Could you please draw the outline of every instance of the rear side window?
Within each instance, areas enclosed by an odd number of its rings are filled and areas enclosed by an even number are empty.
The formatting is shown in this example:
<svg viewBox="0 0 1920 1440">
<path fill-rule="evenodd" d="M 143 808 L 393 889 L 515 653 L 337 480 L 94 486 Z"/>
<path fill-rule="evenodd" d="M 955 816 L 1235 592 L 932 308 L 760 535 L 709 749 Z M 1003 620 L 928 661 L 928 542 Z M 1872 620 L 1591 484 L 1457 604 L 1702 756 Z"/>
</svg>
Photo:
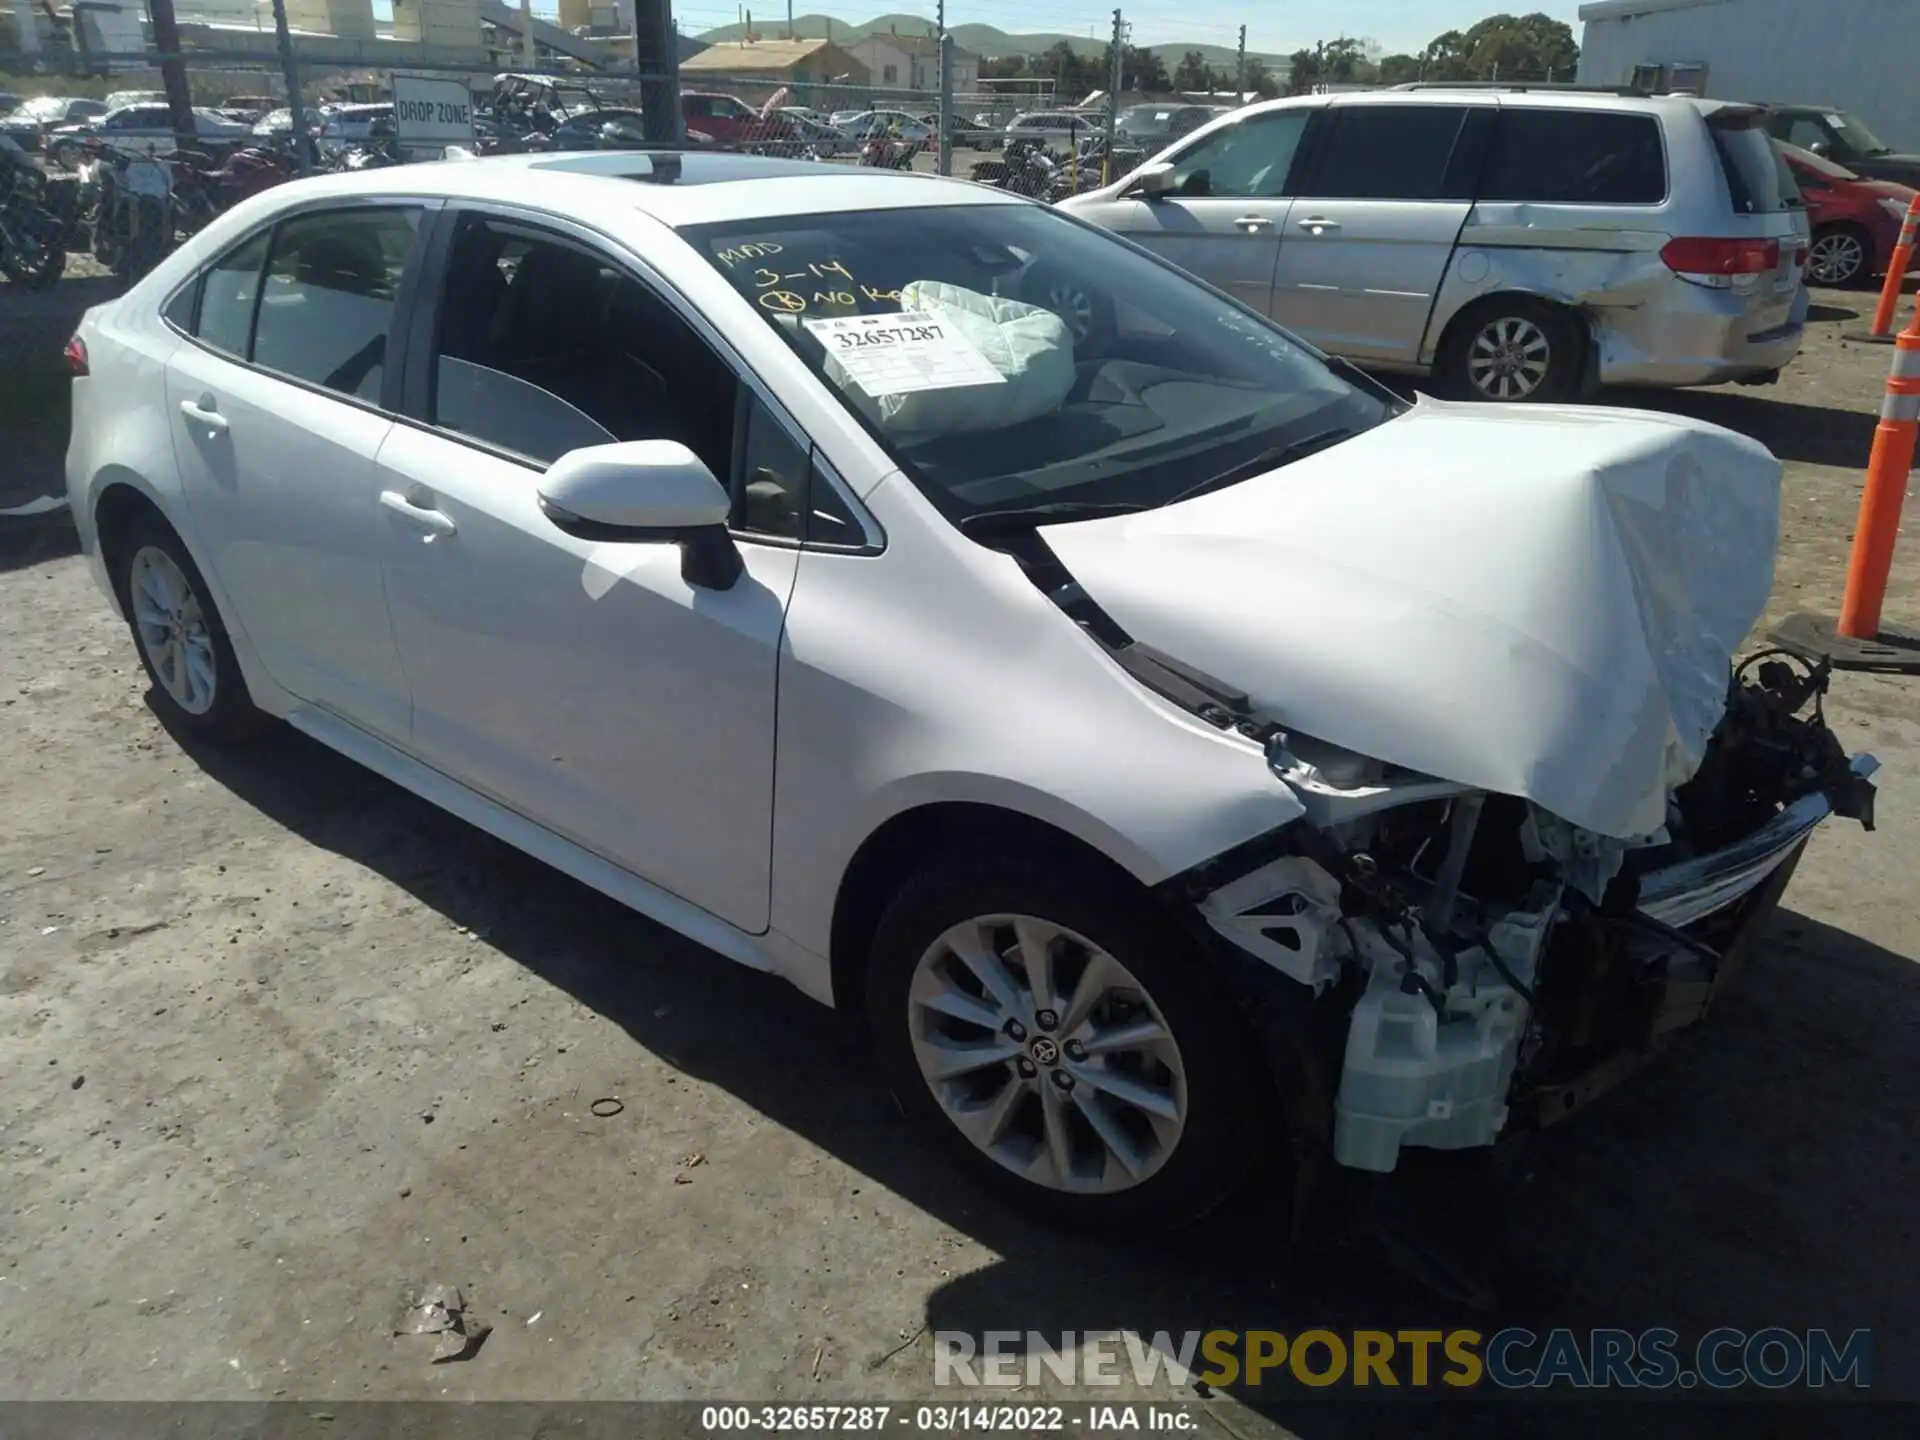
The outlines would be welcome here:
<svg viewBox="0 0 1920 1440">
<path fill-rule="evenodd" d="M 1478 191 L 1480 200 L 1544 203 L 1641 205 L 1661 203 L 1668 190 L 1664 152 L 1658 121 L 1653 115 L 1576 110 L 1503 108 L 1495 125 L 1494 138 Z"/>
<path fill-rule="evenodd" d="M 256 364 L 365 400 L 378 400 L 394 299 L 413 249 L 420 212 L 413 208 L 318 213 L 289 220 L 277 231 L 260 298 L 252 358 Z"/>
<path fill-rule="evenodd" d="M 1728 184 L 1734 211 L 1739 214 L 1777 214 L 1797 207 L 1801 200 L 1796 180 L 1756 116 L 1743 115 L 1725 120 L 1713 119 L 1707 123 Z"/>
<path fill-rule="evenodd" d="M 1339 106 L 1326 112 L 1327 135 L 1321 143 L 1312 178 L 1303 194 L 1328 199 L 1432 200 L 1470 197 L 1450 194 L 1449 169 L 1468 109 L 1462 106 L 1382 105 Z"/>
</svg>

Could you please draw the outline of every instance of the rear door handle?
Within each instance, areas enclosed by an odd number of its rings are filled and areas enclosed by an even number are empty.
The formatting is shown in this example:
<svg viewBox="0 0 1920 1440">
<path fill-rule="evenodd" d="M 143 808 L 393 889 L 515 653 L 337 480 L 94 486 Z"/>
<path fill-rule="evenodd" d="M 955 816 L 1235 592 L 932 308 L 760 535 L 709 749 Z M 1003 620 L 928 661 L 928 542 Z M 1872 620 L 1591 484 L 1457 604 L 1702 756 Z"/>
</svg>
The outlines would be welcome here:
<svg viewBox="0 0 1920 1440">
<path fill-rule="evenodd" d="M 416 504 L 400 493 L 392 491 L 382 491 L 379 498 L 380 505 L 431 536 L 446 536 L 454 534 L 457 527 L 451 518 L 439 510 Z"/>
<path fill-rule="evenodd" d="M 1273 223 L 1270 219 L 1255 215 L 1249 215 L 1235 218 L 1233 224 L 1245 231 L 1252 232 L 1271 229 Z"/>
<path fill-rule="evenodd" d="M 195 400 L 183 400 L 180 404 L 181 413 L 189 420 L 201 425 L 214 432 L 224 432 L 228 430 L 228 421 L 214 409 Z"/>
<path fill-rule="evenodd" d="M 1316 232 L 1340 230 L 1340 222 L 1321 217 L 1307 217 L 1295 222 L 1302 228 Z"/>
</svg>

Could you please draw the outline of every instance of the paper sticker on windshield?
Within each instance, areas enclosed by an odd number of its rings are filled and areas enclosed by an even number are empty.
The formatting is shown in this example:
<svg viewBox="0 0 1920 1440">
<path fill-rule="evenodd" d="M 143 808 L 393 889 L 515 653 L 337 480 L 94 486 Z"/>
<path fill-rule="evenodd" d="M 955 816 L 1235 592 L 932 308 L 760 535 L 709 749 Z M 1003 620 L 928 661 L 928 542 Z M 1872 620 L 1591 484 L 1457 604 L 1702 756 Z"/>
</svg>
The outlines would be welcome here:
<svg viewBox="0 0 1920 1440">
<path fill-rule="evenodd" d="M 1004 383 L 1005 378 L 954 323 L 920 311 L 893 314 L 850 316 L 809 320 L 804 323 L 860 389 L 875 397 L 914 392 Z"/>
<path fill-rule="evenodd" d="M 1842 131 L 1847 128 L 1845 117 L 1835 113 L 1828 113 L 1824 117 L 1829 126 Z"/>
</svg>

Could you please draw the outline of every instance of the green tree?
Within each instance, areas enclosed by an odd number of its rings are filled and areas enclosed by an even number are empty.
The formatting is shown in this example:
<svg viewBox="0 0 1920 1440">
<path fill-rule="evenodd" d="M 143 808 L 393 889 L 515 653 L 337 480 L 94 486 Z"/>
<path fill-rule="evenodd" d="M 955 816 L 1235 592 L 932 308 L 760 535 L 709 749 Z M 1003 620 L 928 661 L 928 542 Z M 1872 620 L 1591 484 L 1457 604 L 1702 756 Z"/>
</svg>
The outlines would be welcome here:
<svg viewBox="0 0 1920 1440">
<path fill-rule="evenodd" d="M 1182 57 L 1173 73 L 1173 88 L 1184 91 L 1212 89 L 1212 75 L 1200 51 L 1187 51 Z"/>
<path fill-rule="evenodd" d="M 1288 59 L 1287 93 L 1296 95 L 1310 93 L 1322 78 L 1319 52 L 1313 49 L 1302 49 L 1292 52 Z"/>
<path fill-rule="evenodd" d="M 1246 66 L 1246 87 L 1263 99 L 1276 98 L 1281 92 L 1281 86 L 1263 61 L 1255 57 L 1249 56 Z"/>
<path fill-rule="evenodd" d="M 1407 54 L 1394 54 L 1383 57 L 1377 64 L 1376 78 L 1383 85 L 1395 85 L 1415 81 L 1421 78 L 1421 58 Z"/>
</svg>

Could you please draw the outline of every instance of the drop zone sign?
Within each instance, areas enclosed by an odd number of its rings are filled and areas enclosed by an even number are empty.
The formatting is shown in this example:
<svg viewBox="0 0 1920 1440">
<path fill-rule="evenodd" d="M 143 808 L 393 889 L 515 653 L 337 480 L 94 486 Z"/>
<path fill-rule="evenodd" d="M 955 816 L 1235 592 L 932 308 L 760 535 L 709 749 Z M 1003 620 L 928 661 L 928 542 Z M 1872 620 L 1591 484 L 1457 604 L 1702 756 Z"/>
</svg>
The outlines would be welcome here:
<svg viewBox="0 0 1920 1440">
<path fill-rule="evenodd" d="M 398 140 L 402 146 L 436 147 L 451 144 L 470 144 L 474 137 L 471 94 L 466 84 L 459 80 L 414 77 L 396 74 L 393 78 L 394 113 Z"/>
</svg>

